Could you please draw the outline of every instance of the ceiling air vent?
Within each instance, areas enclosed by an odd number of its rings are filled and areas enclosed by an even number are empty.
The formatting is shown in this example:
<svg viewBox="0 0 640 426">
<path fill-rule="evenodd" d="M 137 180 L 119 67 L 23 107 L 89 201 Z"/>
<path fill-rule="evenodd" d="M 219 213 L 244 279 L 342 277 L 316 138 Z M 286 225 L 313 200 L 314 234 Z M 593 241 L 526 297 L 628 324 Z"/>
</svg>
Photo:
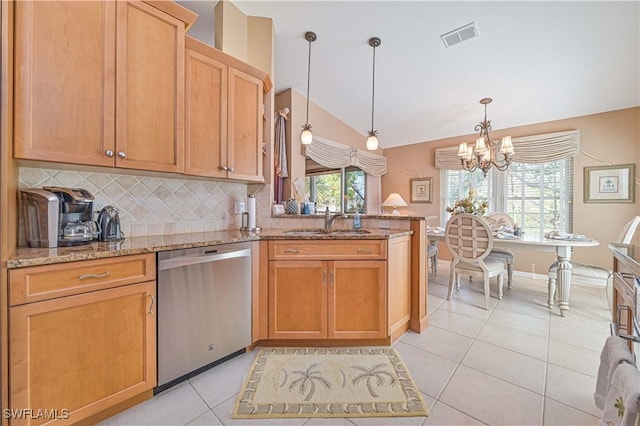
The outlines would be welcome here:
<svg viewBox="0 0 640 426">
<path fill-rule="evenodd" d="M 454 45 L 472 38 L 479 36 L 478 28 L 475 22 L 471 23 L 459 28 L 444 34 L 440 36 L 442 40 L 446 47 L 450 47 Z"/>
</svg>

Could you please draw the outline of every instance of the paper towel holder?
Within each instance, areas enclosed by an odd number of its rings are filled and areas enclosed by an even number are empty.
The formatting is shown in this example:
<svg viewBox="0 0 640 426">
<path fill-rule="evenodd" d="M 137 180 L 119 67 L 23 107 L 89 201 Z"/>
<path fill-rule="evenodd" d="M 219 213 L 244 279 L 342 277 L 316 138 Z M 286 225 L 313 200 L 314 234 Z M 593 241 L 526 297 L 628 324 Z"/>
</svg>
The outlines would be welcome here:
<svg viewBox="0 0 640 426">
<path fill-rule="evenodd" d="M 259 226 L 250 227 L 249 209 L 250 202 L 247 202 L 247 211 L 243 212 L 242 214 L 240 231 L 251 233 L 258 233 L 262 230 Z M 260 191 L 263 187 L 259 187 L 255 192 L 248 194 L 248 198 L 253 201 L 254 206 L 256 201 L 255 198 L 255 194 Z M 256 214 L 254 209 L 254 216 Z M 255 217 L 254 219 L 254 225 L 255 223 Z"/>
</svg>

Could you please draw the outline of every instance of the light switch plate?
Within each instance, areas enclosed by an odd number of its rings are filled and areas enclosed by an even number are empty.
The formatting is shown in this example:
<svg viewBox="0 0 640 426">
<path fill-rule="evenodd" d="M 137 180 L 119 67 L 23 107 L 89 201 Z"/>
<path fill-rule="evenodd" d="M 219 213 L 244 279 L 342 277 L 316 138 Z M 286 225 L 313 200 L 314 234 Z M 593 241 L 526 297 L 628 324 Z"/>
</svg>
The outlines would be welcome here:
<svg viewBox="0 0 640 426">
<path fill-rule="evenodd" d="M 237 214 L 244 213 L 245 211 L 245 203 L 243 202 L 234 202 L 234 213 Z"/>
<path fill-rule="evenodd" d="M 379 223 L 379 228 L 384 229 L 389 229 L 390 227 L 390 221 L 386 220 L 380 220 Z"/>
</svg>

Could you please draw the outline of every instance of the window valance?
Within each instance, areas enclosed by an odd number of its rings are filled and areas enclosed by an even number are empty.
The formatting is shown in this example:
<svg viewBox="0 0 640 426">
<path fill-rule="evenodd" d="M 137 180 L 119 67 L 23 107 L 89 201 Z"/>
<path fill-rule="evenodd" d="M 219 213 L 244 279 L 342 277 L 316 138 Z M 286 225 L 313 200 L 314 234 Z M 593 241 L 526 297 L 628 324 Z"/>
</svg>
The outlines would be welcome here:
<svg viewBox="0 0 640 426">
<path fill-rule="evenodd" d="M 355 166 L 359 168 L 369 175 L 374 176 L 381 176 L 387 172 L 387 161 L 386 157 L 368 152 L 333 141 L 316 136 L 314 136 L 311 144 L 305 147 L 304 155 L 323 166 L 336 169 L 351 166 Z"/>
<path fill-rule="evenodd" d="M 578 130 L 567 131 L 536 135 L 514 138 L 512 138 L 515 153 L 512 158 L 512 162 L 525 163 L 540 163 L 556 161 L 565 158 L 573 157 L 579 154 L 580 146 L 580 134 Z M 460 159 L 457 155 L 458 150 L 458 146 L 436 149 L 435 158 L 435 164 L 436 168 L 455 170 L 461 167 Z"/>
</svg>

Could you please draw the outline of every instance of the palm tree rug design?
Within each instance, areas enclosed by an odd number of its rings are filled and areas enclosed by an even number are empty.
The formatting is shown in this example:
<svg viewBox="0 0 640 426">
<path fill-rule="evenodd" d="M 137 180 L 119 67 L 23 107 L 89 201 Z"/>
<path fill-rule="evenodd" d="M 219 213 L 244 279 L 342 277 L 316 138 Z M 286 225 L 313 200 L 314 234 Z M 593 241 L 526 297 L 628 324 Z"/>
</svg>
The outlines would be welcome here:
<svg viewBox="0 0 640 426">
<path fill-rule="evenodd" d="M 234 418 L 329 417 L 379 417 L 402 416 L 428 416 L 428 411 L 419 391 L 408 371 L 395 349 L 383 347 L 354 347 L 348 348 L 264 348 L 258 353 L 239 394 L 232 416 Z"/>
</svg>

